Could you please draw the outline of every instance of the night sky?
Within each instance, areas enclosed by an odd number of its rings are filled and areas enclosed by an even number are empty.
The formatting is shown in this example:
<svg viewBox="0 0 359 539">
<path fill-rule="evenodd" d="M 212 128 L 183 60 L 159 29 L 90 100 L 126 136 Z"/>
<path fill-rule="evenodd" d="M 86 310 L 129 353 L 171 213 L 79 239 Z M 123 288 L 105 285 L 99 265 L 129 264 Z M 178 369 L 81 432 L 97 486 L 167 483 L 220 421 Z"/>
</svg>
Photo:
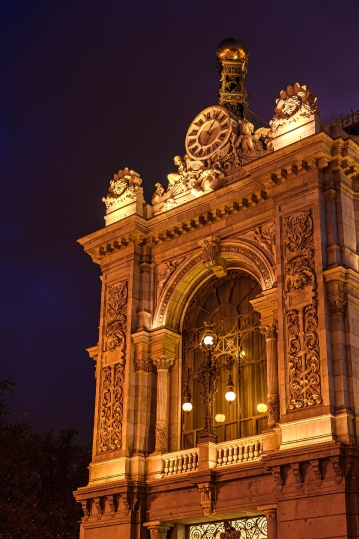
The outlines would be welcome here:
<svg viewBox="0 0 359 539">
<path fill-rule="evenodd" d="M 1 246 L 1 335 L 0 378 L 12 376 L 17 385 L 13 405 L 18 419 L 27 421 L 40 431 L 73 427 L 79 429 L 83 441 L 90 441 L 92 432 L 94 388 L 94 365 L 84 349 L 97 343 L 100 290 L 100 270 L 83 251 L 77 239 L 104 226 L 105 206 L 101 201 L 115 172 L 127 166 L 139 172 L 144 181 L 146 201 L 150 202 L 156 181 L 166 184 L 166 175 L 174 170 L 173 155 L 184 155 L 184 135 L 194 116 L 207 106 L 216 104 L 219 80 L 214 68 L 214 55 L 217 44 L 226 37 L 239 37 L 251 51 L 247 79 L 251 109 L 268 121 L 271 117 L 280 90 L 298 81 L 311 87 L 317 95 L 323 119 L 327 121 L 359 107 L 358 0 L 295 2 L 263 0 L 102 1 L 2 0 L 0 7 L 0 66 L 2 77 L 0 88 Z"/>
</svg>

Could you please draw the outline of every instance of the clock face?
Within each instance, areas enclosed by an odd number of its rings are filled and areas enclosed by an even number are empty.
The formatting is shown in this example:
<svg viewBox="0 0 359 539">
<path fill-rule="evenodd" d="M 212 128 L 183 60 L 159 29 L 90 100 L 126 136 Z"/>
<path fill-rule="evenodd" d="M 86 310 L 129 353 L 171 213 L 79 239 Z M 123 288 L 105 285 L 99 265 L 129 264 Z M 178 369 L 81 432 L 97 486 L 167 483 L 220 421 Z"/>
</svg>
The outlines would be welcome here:
<svg viewBox="0 0 359 539">
<path fill-rule="evenodd" d="M 202 160 L 210 158 L 213 154 L 227 143 L 231 134 L 231 124 L 232 120 L 228 110 L 220 106 L 212 106 L 202 111 L 193 121 L 188 129 L 185 142 L 187 154 L 191 157 L 197 160 Z"/>
</svg>

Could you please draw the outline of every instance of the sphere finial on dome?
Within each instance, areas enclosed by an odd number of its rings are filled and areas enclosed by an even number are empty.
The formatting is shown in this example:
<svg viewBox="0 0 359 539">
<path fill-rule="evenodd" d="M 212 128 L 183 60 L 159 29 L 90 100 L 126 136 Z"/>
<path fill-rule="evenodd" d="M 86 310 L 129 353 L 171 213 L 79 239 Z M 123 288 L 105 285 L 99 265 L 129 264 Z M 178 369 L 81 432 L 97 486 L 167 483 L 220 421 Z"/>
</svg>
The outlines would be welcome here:
<svg viewBox="0 0 359 539">
<path fill-rule="evenodd" d="M 246 60 L 249 55 L 249 51 L 244 43 L 240 39 L 230 37 L 225 39 L 220 42 L 216 49 L 216 54 L 219 61 L 224 60 Z"/>
</svg>

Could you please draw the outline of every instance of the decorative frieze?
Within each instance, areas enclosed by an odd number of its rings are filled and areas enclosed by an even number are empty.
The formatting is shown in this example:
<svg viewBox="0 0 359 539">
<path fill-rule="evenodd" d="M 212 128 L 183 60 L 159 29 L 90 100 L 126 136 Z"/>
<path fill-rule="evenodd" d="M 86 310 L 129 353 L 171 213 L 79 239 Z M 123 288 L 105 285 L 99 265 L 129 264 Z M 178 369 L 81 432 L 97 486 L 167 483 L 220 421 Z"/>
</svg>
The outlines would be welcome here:
<svg viewBox="0 0 359 539">
<path fill-rule="evenodd" d="M 100 429 L 99 452 L 105 452 L 122 448 L 122 430 L 123 408 L 123 398 L 124 366 L 118 363 L 113 366 L 105 366 L 102 371 L 101 411 L 100 422 Z"/>
</svg>

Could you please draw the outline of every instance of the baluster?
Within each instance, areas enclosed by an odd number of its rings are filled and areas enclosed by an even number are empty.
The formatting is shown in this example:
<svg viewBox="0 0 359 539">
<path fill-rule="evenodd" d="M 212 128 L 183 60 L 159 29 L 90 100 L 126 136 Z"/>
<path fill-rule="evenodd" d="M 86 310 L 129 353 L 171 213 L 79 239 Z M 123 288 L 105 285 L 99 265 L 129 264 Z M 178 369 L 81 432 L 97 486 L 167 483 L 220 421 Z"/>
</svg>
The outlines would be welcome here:
<svg viewBox="0 0 359 539">
<path fill-rule="evenodd" d="M 222 464 L 223 459 L 222 458 L 222 448 L 218 448 L 217 453 L 218 457 L 217 455 L 217 466 L 221 466 Z"/>
<path fill-rule="evenodd" d="M 231 446 L 230 448 L 229 446 L 228 462 L 228 464 L 231 464 L 233 460 L 233 447 Z"/>
<path fill-rule="evenodd" d="M 179 455 L 178 462 L 178 473 L 182 473 L 183 469 L 183 455 L 181 455 L 183 454 Z"/>
<path fill-rule="evenodd" d="M 174 463 L 173 459 L 170 459 L 169 466 L 169 475 L 172 475 L 173 473 Z"/>
<path fill-rule="evenodd" d="M 237 462 L 238 460 L 238 445 L 235 445 L 233 449 L 233 462 Z"/>
<path fill-rule="evenodd" d="M 244 446 L 240 445 L 238 447 L 238 461 L 241 462 L 242 462 L 243 458 L 243 447 Z"/>
<path fill-rule="evenodd" d="M 253 445 L 255 444 L 251 443 L 249 445 L 249 453 L 248 458 L 249 460 L 253 460 Z"/>
<path fill-rule="evenodd" d="M 186 472 L 187 471 L 188 455 L 186 454 L 184 455 L 183 466 L 183 472 Z"/>
<path fill-rule="evenodd" d="M 243 456 L 243 460 L 246 461 L 248 460 L 248 445 L 246 445 L 242 448 L 244 449 Z"/>
<path fill-rule="evenodd" d="M 169 473 L 169 459 L 166 458 L 165 460 L 164 475 L 168 475 Z"/>
<path fill-rule="evenodd" d="M 192 461 L 193 457 L 192 453 L 189 453 L 188 458 L 188 471 L 191 471 L 192 467 Z"/>
<path fill-rule="evenodd" d="M 228 461 L 228 448 L 226 447 L 222 449 L 224 450 L 223 457 L 223 465 L 226 465 Z"/>
<path fill-rule="evenodd" d="M 196 470 L 196 466 L 197 454 L 195 453 L 193 454 L 192 465 L 192 470 Z"/>
<path fill-rule="evenodd" d="M 178 456 L 175 456 L 174 461 L 174 469 L 173 473 L 176 474 L 177 474 L 178 470 Z"/>
<path fill-rule="evenodd" d="M 258 452 L 259 454 L 258 450 L 259 446 L 258 440 L 256 443 L 255 441 L 254 448 L 254 458 L 257 458 L 258 456 Z"/>
<path fill-rule="evenodd" d="M 259 447 L 259 455 L 262 455 L 263 451 L 263 442 L 261 439 Z"/>
</svg>

